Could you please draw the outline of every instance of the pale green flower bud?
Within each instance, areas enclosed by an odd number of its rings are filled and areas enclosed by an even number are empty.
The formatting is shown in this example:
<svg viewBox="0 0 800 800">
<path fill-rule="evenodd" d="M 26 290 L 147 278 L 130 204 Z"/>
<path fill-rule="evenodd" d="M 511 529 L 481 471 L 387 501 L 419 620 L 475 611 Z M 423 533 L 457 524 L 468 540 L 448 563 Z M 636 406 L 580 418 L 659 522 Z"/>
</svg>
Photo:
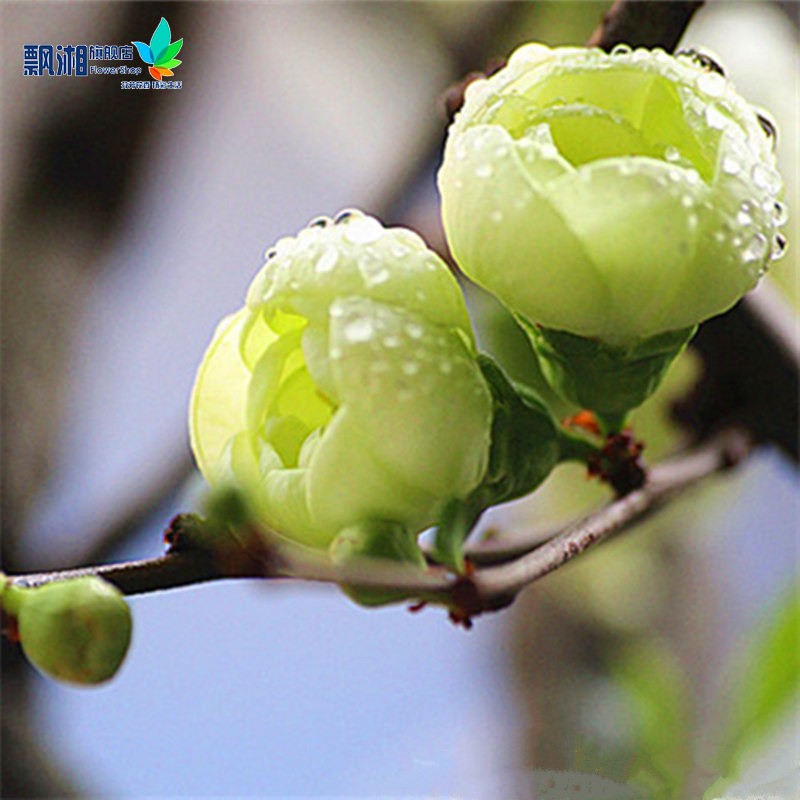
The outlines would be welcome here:
<svg viewBox="0 0 800 800">
<path fill-rule="evenodd" d="M 243 487 L 260 520 L 289 539 L 316 547 L 326 547 L 345 529 L 377 523 L 415 533 L 434 523 L 446 502 L 466 495 L 481 481 L 489 458 L 492 400 L 477 363 L 472 334 L 459 286 L 444 263 L 410 230 L 383 228 L 378 221 L 355 211 L 338 215 L 336 224 L 323 218 L 294 237 L 280 240 L 249 289 L 246 307 L 220 324 L 199 370 L 193 393 L 190 424 L 192 446 L 199 468 L 211 485 Z"/>
<path fill-rule="evenodd" d="M 13 589 L 20 643 L 29 661 L 45 674 L 62 681 L 79 684 L 96 684 L 109 680 L 118 670 L 127 652 L 131 638 L 132 624 L 129 607 L 118 589 L 106 581 L 94 576 L 55 582 L 31 589 Z"/>
<path fill-rule="evenodd" d="M 785 241 L 780 231 L 786 216 L 771 142 L 757 115 L 720 73 L 707 70 L 690 58 L 619 47 L 610 55 L 596 49 L 547 47 L 533 43 L 517 49 L 504 69 L 467 87 L 464 106 L 450 129 L 439 179 L 446 234 L 454 256 L 467 275 L 494 294 L 528 324 L 590 339 L 632 361 L 631 353 L 650 337 L 678 332 L 684 344 L 696 324 L 729 308 L 758 281 L 771 259 L 781 253 Z M 622 404 L 602 395 L 597 400 L 608 407 Z M 576 393 L 557 387 L 575 400 Z"/>
</svg>

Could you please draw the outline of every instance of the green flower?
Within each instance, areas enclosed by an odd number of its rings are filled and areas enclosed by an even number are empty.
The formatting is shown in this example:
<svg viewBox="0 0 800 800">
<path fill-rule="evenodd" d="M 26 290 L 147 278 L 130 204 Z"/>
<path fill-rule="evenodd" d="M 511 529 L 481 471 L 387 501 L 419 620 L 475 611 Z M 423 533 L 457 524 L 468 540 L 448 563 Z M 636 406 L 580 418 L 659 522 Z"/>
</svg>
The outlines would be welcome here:
<svg viewBox="0 0 800 800">
<path fill-rule="evenodd" d="M 30 662 L 47 675 L 62 681 L 79 684 L 96 684 L 108 680 L 116 673 L 125 657 L 130 642 L 132 626 L 130 610 L 121 593 L 109 583 L 97 577 L 86 577 L 55 582 L 31 589 L 13 589 L 14 614 L 17 618 L 20 643 Z"/>
<path fill-rule="evenodd" d="M 782 253 L 785 212 L 770 139 L 754 111 L 723 76 L 686 57 L 620 47 L 610 55 L 596 49 L 556 48 L 532 44 L 519 48 L 502 71 L 468 86 L 464 105 L 451 128 L 439 177 L 445 230 L 453 253 L 462 270 L 512 309 L 531 333 L 535 326 L 548 339 L 545 371 L 564 396 L 614 414 L 645 398 L 698 323 L 727 309 L 756 284 L 772 257 Z M 611 364 L 598 386 L 597 369 L 589 381 L 560 346 L 565 336 L 588 364 L 604 359 Z M 672 342 L 662 370 L 652 365 L 653 350 L 663 350 L 665 341 Z M 633 376 L 642 358 L 649 359 L 648 376 L 638 388 Z M 632 389 L 625 400 L 615 398 L 613 386 L 620 381 Z"/>
<path fill-rule="evenodd" d="M 285 537 L 307 546 L 327 548 L 341 532 L 347 539 L 333 550 L 338 561 L 360 549 L 423 565 L 414 537 L 437 521 L 446 502 L 467 496 L 480 482 L 488 464 L 492 406 L 491 395 L 477 363 L 472 333 L 459 287 L 445 264 L 410 230 L 383 228 L 378 221 L 357 212 L 342 212 L 335 220 L 319 219 L 294 238 L 281 238 L 250 286 L 246 306 L 221 322 L 207 351 L 195 382 L 190 413 L 191 443 L 200 471 L 213 486 L 235 485 L 243 489 L 261 521 Z M 375 544 L 375 532 L 406 539 L 397 545 Z"/>
</svg>

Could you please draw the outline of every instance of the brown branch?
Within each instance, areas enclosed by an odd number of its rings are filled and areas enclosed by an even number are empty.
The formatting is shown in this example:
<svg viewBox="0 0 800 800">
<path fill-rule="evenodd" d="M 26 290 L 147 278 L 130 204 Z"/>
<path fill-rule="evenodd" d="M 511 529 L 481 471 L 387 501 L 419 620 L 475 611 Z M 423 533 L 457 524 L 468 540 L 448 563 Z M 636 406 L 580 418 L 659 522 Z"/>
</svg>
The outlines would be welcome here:
<svg viewBox="0 0 800 800">
<path fill-rule="evenodd" d="M 626 44 L 635 47 L 660 47 L 671 52 L 677 45 L 694 13 L 704 4 L 703 0 L 616 0 L 586 44 L 608 50 L 619 44 Z"/>
<path fill-rule="evenodd" d="M 177 551 L 158 558 L 122 564 L 8 577 L 15 586 L 28 587 L 81 576 L 96 575 L 109 581 L 129 595 L 176 588 L 208 581 L 232 578 L 293 579 L 338 584 L 347 583 L 372 588 L 392 589 L 455 609 L 458 620 L 464 621 L 480 613 L 507 605 L 521 589 L 562 566 L 594 545 L 631 526 L 678 494 L 740 461 L 750 450 L 748 435 L 736 430 L 729 430 L 700 446 L 652 468 L 645 486 L 571 525 L 543 544 L 539 537 L 532 535 L 527 542 L 517 540 L 509 562 L 500 566 L 479 567 L 468 577 L 453 576 L 439 566 L 423 571 L 389 562 L 369 560 L 346 567 L 336 567 L 323 555 L 314 554 L 292 545 L 269 542 L 267 548 L 230 560 L 227 567 L 207 553 L 191 550 Z M 468 554 L 471 561 L 479 565 L 492 559 L 496 546 L 474 547 Z"/>
</svg>

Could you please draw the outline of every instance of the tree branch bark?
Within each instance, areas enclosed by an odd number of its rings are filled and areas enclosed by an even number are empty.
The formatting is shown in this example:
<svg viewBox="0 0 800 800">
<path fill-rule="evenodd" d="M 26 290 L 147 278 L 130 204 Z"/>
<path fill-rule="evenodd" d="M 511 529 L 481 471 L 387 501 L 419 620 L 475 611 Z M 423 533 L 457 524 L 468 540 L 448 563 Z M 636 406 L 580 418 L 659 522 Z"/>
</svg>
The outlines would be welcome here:
<svg viewBox="0 0 800 800">
<path fill-rule="evenodd" d="M 213 553 L 190 549 L 172 552 L 157 558 L 126 563 L 8 577 L 18 587 L 34 587 L 55 581 L 90 575 L 100 576 L 117 586 L 124 594 L 133 595 L 187 586 L 208 581 L 235 578 L 292 579 L 339 584 L 354 584 L 371 588 L 394 589 L 421 600 L 442 604 L 458 612 L 460 621 L 507 605 L 519 591 L 616 533 L 626 529 L 673 498 L 703 480 L 739 462 L 751 450 L 748 434 L 738 430 L 728 430 L 694 449 L 653 467 L 644 487 L 575 522 L 542 544 L 538 535 L 515 541 L 513 550 L 502 552 L 503 542 L 479 545 L 468 551 L 468 557 L 476 567 L 468 576 L 454 576 L 439 566 L 423 571 L 380 560 L 367 560 L 346 568 L 334 566 L 324 555 L 316 555 L 266 535 L 265 545 L 232 559 L 214 557 Z M 505 560 L 500 566 L 483 566 Z"/>
</svg>

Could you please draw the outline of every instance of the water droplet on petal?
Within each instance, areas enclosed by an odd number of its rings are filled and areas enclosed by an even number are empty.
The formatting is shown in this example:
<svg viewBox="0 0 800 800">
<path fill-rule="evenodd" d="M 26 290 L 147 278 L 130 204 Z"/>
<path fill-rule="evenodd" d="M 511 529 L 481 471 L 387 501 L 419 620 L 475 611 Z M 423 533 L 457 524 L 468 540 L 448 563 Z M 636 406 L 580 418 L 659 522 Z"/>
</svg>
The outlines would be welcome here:
<svg viewBox="0 0 800 800">
<path fill-rule="evenodd" d="M 424 329 L 420 324 L 411 322 L 406 327 L 406 333 L 413 339 L 421 339 L 424 334 Z"/>
<path fill-rule="evenodd" d="M 707 71 L 698 76 L 696 83 L 699 90 L 711 97 L 719 97 L 725 92 L 726 86 L 726 80 L 722 75 L 714 71 Z"/>
<path fill-rule="evenodd" d="M 384 232 L 384 228 L 376 219 L 369 217 L 363 217 L 359 218 L 351 218 L 348 223 L 345 233 L 345 237 L 352 243 L 357 244 L 365 244 L 376 240 L 382 236 Z"/>
<path fill-rule="evenodd" d="M 493 166 L 489 162 L 478 165 L 475 170 L 476 177 L 483 178 L 489 178 L 493 174 L 494 170 Z"/>
<path fill-rule="evenodd" d="M 632 53 L 632 48 L 628 44 L 620 43 L 615 45 L 611 51 L 611 56 L 618 57 L 626 57 Z"/>
<path fill-rule="evenodd" d="M 347 341 L 354 343 L 369 341 L 373 337 L 374 329 L 372 321 L 366 318 L 360 318 L 347 323 L 344 330 L 344 336 Z"/>
<path fill-rule="evenodd" d="M 746 262 L 755 261 L 760 261 L 766 256 L 768 248 L 768 242 L 766 237 L 760 233 L 756 233 L 749 242 L 742 255 Z"/>
<path fill-rule="evenodd" d="M 344 209 L 334 216 L 334 224 L 339 224 L 350 221 L 351 219 L 362 218 L 364 217 L 364 213 L 357 209 Z"/>
<path fill-rule="evenodd" d="M 332 224 L 332 220 L 326 216 L 319 216 L 314 218 L 308 223 L 307 228 L 325 228 Z"/>
<path fill-rule="evenodd" d="M 785 225 L 788 220 L 789 216 L 788 208 L 786 204 L 777 200 L 774 204 L 774 213 L 773 222 L 777 227 Z"/>
<path fill-rule="evenodd" d="M 729 175 L 735 175 L 741 172 L 742 166 L 739 161 L 731 156 L 725 156 L 722 161 L 722 171 Z"/>
<path fill-rule="evenodd" d="M 724 129 L 728 126 L 729 122 L 728 118 L 717 105 L 711 104 L 706 107 L 705 112 L 705 117 L 706 123 L 711 127 L 720 130 Z M 713 75 L 715 73 L 708 73 L 709 75 Z"/>
<path fill-rule="evenodd" d="M 315 268 L 316 272 L 322 274 L 332 271 L 335 267 L 339 259 L 339 253 L 337 249 L 333 247 L 328 247 L 323 253 L 317 262 Z"/>
<path fill-rule="evenodd" d="M 759 188 L 774 194 L 781 190 L 782 180 L 779 174 L 773 169 L 760 162 L 754 166 L 751 174 L 754 184 Z"/>
<path fill-rule="evenodd" d="M 771 252 L 770 256 L 771 260 L 777 260 L 783 256 L 787 247 L 787 238 L 781 234 L 776 234 L 773 239 Z"/>
<path fill-rule="evenodd" d="M 277 254 L 277 249 L 274 247 L 270 247 L 265 253 L 265 260 L 268 261 L 275 257 Z"/>
<path fill-rule="evenodd" d="M 681 156 L 679 150 L 675 147 L 670 145 L 666 148 L 665 153 L 665 159 L 669 162 L 674 162 L 679 160 Z"/>
<path fill-rule="evenodd" d="M 737 214 L 736 219 L 739 224 L 743 226 L 749 225 L 753 223 L 753 217 L 754 205 L 749 201 L 744 201 L 741 205 Z"/>
</svg>

